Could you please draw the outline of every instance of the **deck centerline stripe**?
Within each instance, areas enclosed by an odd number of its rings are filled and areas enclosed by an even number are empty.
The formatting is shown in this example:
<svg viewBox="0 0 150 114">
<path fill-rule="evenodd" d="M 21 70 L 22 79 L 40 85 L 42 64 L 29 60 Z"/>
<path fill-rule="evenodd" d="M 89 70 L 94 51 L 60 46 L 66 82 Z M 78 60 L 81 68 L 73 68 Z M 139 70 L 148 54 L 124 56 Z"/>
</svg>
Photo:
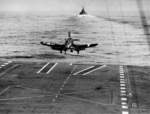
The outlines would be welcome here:
<svg viewBox="0 0 150 114">
<path fill-rule="evenodd" d="M 40 73 L 45 67 L 46 69 L 46 65 L 47 67 L 50 63 L 49 62 L 43 66 L 37 73 Z"/>
</svg>

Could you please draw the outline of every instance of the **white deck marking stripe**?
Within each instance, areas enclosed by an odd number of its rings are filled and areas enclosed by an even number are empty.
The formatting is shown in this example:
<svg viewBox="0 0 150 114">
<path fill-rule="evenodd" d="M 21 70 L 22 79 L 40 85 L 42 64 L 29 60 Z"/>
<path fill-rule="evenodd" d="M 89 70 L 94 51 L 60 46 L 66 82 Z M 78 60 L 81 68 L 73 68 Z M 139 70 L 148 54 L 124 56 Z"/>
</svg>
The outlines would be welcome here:
<svg viewBox="0 0 150 114">
<path fill-rule="evenodd" d="M 127 89 L 124 87 L 120 87 L 120 89 Z"/>
<path fill-rule="evenodd" d="M 0 92 L 0 96 L 2 94 L 10 88 L 12 86 L 9 86 L 7 87 L 3 90 Z"/>
<path fill-rule="evenodd" d="M 121 93 L 121 96 L 126 96 L 126 94 L 125 93 Z"/>
<path fill-rule="evenodd" d="M 94 67 L 95 66 L 90 66 L 92 67 L 89 67 L 78 72 L 74 73 L 74 75 L 75 75 L 86 70 Z"/>
<path fill-rule="evenodd" d="M 105 67 L 107 65 L 103 65 L 103 66 L 97 68 L 88 72 L 87 72 L 82 75 L 85 75 L 98 69 Z"/>
<path fill-rule="evenodd" d="M 129 112 L 127 111 L 122 111 L 122 114 L 129 114 Z"/>
<path fill-rule="evenodd" d="M 125 81 L 120 81 L 120 83 L 125 83 Z"/>
<path fill-rule="evenodd" d="M 0 73 L 0 77 L 4 75 L 11 70 L 18 66 L 19 66 L 19 64 L 15 64 L 17 65 L 14 65 L 6 69 L 2 72 Z"/>
<path fill-rule="evenodd" d="M 121 90 L 121 93 L 126 93 L 126 91 Z"/>
<path fill-rule="evenodd" d="M 55 65 L 46 73 L 48 74 L 58 63 L 53 64 Z"/>
<path fill-rule="evenodd" d="M 49 64 L 51 64 L 49 62 L 41 68 L 37 73 L 39 73 Z"/>
<path fill-rule="evenodd" d="M 129 114 L 129 112 L 125 110 L 129 110 L 128 109 L 127 103 L 126 103 L 128 99 L 127 98 L 127 94 L 126 90 L 125 83 L 124 71 L 123 66 L 120 66 L 120 86 L 121 94 L 120 92 L 121 96 L 121 102 L 122 106 L 121 104 L 122 108 L 122 114 Z"/>
<path fill-rule="evenodd" d="M 120 86 L 125 86 L 125 84 L 120 84 Z"/>
<path fill-rule="evenodd" d="M 126 98 L 121 98 L 121 100 L 126 101 L 128 99 Z"/>
<path fill-rule="evenodd" d="M 124 75 L 124 73 L 120 73 L 120 75 Z"/>
<path fill-rule="evenodd" d="M 124 76 L 120 76 L 120 78 L 124 78 Z"/>
<path fill-rule="evenodd" d="M 122 106 L 123 109 L 127 109 L 129 107 L 125 106 Z"/>
<path fill-rule="evenodd" d="M 120 75 L 122 73 L 124 73 L 124 71 L 120 71 Z"/>
<path fill-rule="evenodd" d="M 126 102 L 122 102 L 122 105 L 126 105 L 127 103 Z"/>
</svg>

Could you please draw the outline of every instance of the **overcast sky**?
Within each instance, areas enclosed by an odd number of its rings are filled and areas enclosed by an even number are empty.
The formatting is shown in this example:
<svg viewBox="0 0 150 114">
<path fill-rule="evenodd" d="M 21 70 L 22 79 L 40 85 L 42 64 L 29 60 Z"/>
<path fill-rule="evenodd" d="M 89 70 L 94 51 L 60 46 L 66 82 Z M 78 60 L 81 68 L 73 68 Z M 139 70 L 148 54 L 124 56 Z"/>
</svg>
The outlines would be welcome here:
<svg viewBox="0 0 150 114">
<path fill-rule="evenodd" d="M 47 11 L 54 10 L 81 10 L 81 8 L 83 5 L 86 9 L 91 10 L 106 10 L 106 2 L 108 6 L 111 10 L 118 10 L 120 9 L 119 2 L 122 3 L 122 8 L 125 10 L 133 10 L 137 9 L 136 3 L 135 0 L 0 0 L 0 10 L 11 10 L 20 11 L 37 10 L 49 10 Z M 150 4 L 149 0 L 142 0 L 144 1 L 143 6 L 144 4 L 145 9 L 148 9 L 150 5 Z"/>
</svg>

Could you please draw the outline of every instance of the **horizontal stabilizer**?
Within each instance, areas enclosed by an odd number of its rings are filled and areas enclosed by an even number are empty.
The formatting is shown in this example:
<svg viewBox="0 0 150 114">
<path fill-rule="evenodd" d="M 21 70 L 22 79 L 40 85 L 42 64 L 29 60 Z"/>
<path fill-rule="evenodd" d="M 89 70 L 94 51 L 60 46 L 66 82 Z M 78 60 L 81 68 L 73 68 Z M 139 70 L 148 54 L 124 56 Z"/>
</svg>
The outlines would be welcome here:
<svg viewBox="0 0 150 114">
<path fill-rule="evenodd" d="M 80 39 L 72 39 L 75 41 L 80 41 Z"/>
</svg>

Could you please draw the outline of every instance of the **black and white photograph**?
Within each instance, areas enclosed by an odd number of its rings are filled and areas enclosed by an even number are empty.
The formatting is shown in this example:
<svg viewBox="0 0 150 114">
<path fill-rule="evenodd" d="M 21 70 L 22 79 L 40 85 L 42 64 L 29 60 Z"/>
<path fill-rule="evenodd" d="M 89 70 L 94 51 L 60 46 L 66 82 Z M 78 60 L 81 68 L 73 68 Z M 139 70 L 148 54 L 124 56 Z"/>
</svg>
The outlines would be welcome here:
<svg viewBox="0 0 150 114">
<path fill-rule="evenodd" d="M 0 0 L 0 114 L 150 114 L 150 0 Z"/>
</svg>

